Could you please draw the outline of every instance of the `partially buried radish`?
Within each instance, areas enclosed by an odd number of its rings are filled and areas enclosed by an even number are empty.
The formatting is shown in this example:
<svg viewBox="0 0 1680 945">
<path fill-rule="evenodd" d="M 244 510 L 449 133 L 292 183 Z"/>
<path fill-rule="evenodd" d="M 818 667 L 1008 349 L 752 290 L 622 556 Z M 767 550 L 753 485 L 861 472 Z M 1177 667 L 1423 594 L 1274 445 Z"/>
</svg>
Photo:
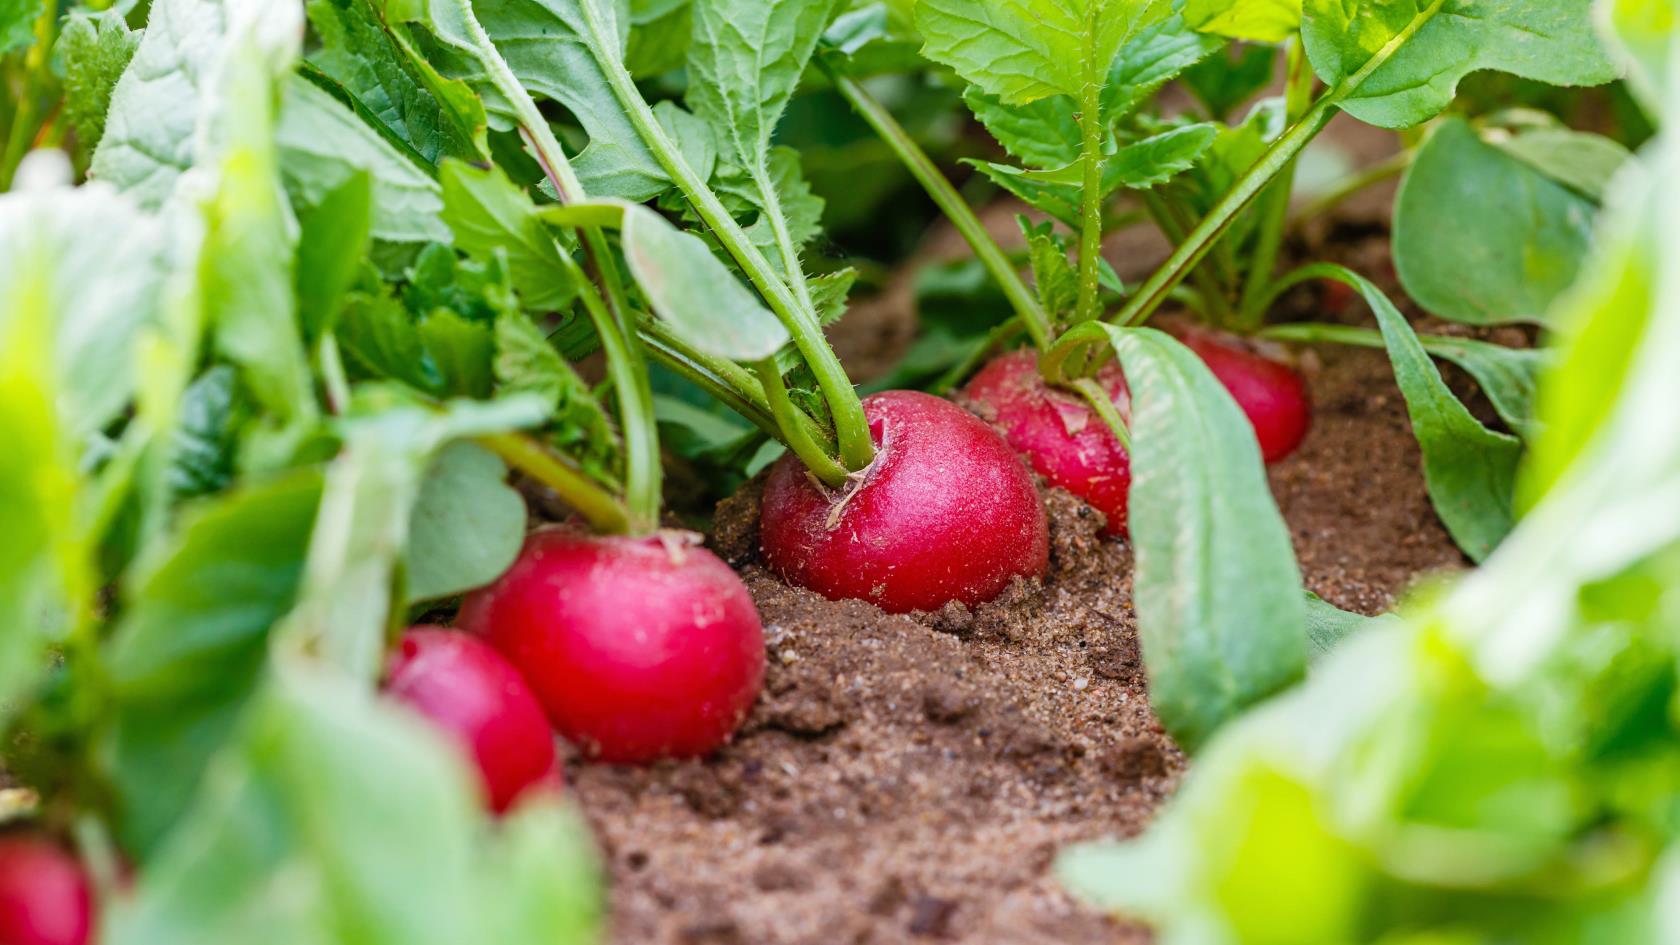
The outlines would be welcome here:
<svg viewBox="0 0 1680 945">
<path fill-rule="evenodd" d="M 492 647 L 477 638 L 460 632 L 425 626 L 408 629 L 390 663 L 386 689 L 393 697 L 417 710 L 471 754 L 492 810 L 503 813 L 528 791 L 539 786 L 558 789 L 562 781 L 552 733 L 539 703 L 518 671 Z"/>
<path fill-rule="evenodd" d="M 768 476 L 762 504 L 761 543 L 766 562 L 787 580 L 833 599 L 853 598 L 871 601 L 890 613 L 938 609 L 952 601 L 975 605 L 997 596 L 1014 578 L 1042 576 L 1048 565 L 1047 526 L 1043 506 L 1028 470 L 998 434 L 978 418 L 949 401 L 919 392 L 894 391 L 874 395 L 862 401 L 876 448 L 876 460 L 847 486 L 833 491 L 822 486 L 791 456 L 781 459 Z"/>
<path fill-rule="evenodd" d="M 93 894 L 81 864 L 60 846 L 46 839 L 28 834 L 14 834 L 0 837 L 0 945 L 84 945 L 91 940 L 93 925 Z"/>
<path fill-rule="evenodd" d="M 1087 502 L 1106 517 L 1105 535 L 1122 535 L 1126 530 L 1130 467 L 1128 454 L 1105 423 L 1078 394 L 1049 387 L 1039 373 L 1037 353 L 1024 349 L 995 358 L 973 378 L 963 390 L 964 397 L 981 416 L 992 421 L 1009 445 L 1026 458 L 1051 486 L 1059 486 Z M 1117 364 L 1110 360 L 1096 376 L 1123 417 L 1130 415 L 1125 378 Z"/>
<path fill-rule="evenodd" d="M 587 756 L 618 764 L 702 756 L 723 745 L 745 718 L 761 689 L 765 665 L 763 633 L 756 609 L 743 583 L 723 562 L 685 536 L 667 532 L 648 537 L 588 536 L 566 528 L 533 532 L 514 566 L 494 584 L 467 597 L 458 622 L 465 630 L 479 634 L 517 666 L 530 683 L 557 731 Z"/>
<path fill-rule="evenodd" d="M 1251 345 L 1235 337 L 1192 327 L 1180 327 L 1174 332 L 1181 342 L 1197 354 L 1227 389 L 1253 424 L 1265 462 L 1270 463 L 1279 461 L 1297 449 L 1305 439 L 1311 423 L 1311 400 L 1305 381 L 1292 367 L 1261 353 Z"/>
</svg>

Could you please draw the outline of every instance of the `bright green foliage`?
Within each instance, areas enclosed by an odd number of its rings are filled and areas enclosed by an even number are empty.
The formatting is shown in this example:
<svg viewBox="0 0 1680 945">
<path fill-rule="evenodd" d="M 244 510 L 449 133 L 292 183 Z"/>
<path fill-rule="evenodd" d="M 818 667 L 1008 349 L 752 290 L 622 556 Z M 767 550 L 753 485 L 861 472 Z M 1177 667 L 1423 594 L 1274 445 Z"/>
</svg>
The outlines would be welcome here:
<svg viewBox="0 0 1680 945">
<path fill-rule="evenodd" d="M 536 209 L 530 197 L 515 186 L 500 169 L 482 170 L 453 160 L 442 167 L 444 219 L 454 235 L 454 247 L 484 262 L 499 253 L 504 253 L 511 278 L 524 306 L 539 311 L 563 309 L 576 295 L 578 288 L 562 258 L 554 237 L 536 215 Z"/>
<path fill-rule="evenodd" d="M 507 311 L 496 318 L 494 371 L 498 389 L 505 394 L 526 394 L 541 398 L 551 418 L 546 433 L 548 439 L 578 461 L 586 473 L 603 482 L 614 481 L 622 464 L 621 446 L 609 420 L 589 388 L 530 319 L 517 311 Z"/>
<path fill-rule="evenodd" d="M 1672 715 L 1679 616 L 1670 589 L 1680 582 L 1680 417 L 1669 406 L 1680 401 L 1680 321 L 1671 267 L 1652 267 L 1667 222 L 1676 219 L 1675 152 L 1664 146 L 1576 296 L 1564 352 L 1547 378 L 1536 461 L 1546 463 L 1534 506 L 1484 568 L 1413 603 L 1398 623 L 1364 631 L 1337 648 L 1302 687 L 1229 727 L 1203 755 L 1183 791 L 1145 838 L 1129 845 L 1082 848 L 1061 863 L 1067 881 L 1096 902 L 1156 921 L 1166 940 L 1223 943 L 1454 941 L 1613 943 L 1668 941 L 1673 928 L 1661 924 L 1672 892 L 1675 831 L 1669 804 L 1680 787 L 1680 742 Z M 1571 417 L 1552 406 L 1590 394 L 1590 404 Z"/>
<path fill-rule="evenodd" d="M 34 26 L 45 7 L 45 0 L 0 0 L 0 55 L 5 55 L 19 48 L 28 46 L 34 38 Z"/>
<path fill-rule="evenodd" d="M 1512 149 L 1486 143 L 1466 121 L 1450 118 L 1439 127 L 1420 150 L 1404 184 L 1395 209 L 1394 260 L 1409 295 L 1438 316 L 1471 324 L 1544 320 L 1554 300 L 1574 282 L 1591 240 L 1598 209 L 1594 199 L 1516 156 Z M 1562 162 L 1567 156 L 1541 152 L 1539 142 L 1526 146 L 1542 161 Z"/>
<path fill-rule="evenodd" d="M 1302 15 L 1302 0 L 1187 0 L 1183 9 L 1184 18 L 1196 30 L 1242 40 L 1272 43 L 1279 42 L 1291 36 L 1300 26 Z"/>
<path fill-rule="evenodd" d="M 1057 94 L 1079 98 L 1088 86 L 1102 84 L 1126 40 L 1151 23 L 1166 18 L 1171 5 L 1160 0 L 922 0 L 916 6 L 916 25 L 926 40 L 925 54 L 950 66 L 971 83 L 1010 104 L 1025 104 Z"/>
<path fill-rule="evenodd" d="M 1384 127 L 1410 127 L 1436 116 L 1451 102 L 1460 79 L 1474 70 L 1492 69 L 1556 85 L 1595 85 L 1610 81 L 1616 74 L 1591 22 L 1591 0 L 1367 0 L 1351 3 L 1340 0 L 1305 0 L 1302 34 L 1314 70 L 1327 85 L 1342 88 L 1341 106 L 1360 120 Z"/>
<path fill-rule="evenodd" d="M 101 140 L 114 87 L 134 55 L 140 38 L 114 10 L 97 14 L 73 13 L 65 21 L 57 49 L 64 61 L 65 105 L 66 116 L 76 135 L 78 155 L 90 156 Z"/>
</svg>

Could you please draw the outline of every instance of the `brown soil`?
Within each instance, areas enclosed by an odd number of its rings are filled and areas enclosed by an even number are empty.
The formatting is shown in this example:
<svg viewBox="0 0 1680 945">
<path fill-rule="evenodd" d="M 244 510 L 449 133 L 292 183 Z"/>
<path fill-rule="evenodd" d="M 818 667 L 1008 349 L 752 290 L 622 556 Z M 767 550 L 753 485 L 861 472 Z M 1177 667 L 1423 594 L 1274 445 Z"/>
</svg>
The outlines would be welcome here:
<svg viewBox="0 0 1680 945">
<path fill-rule="evenodd" d="M 829 602 L 781 583 L 755 563 L 757 494 L 751 486 L 719 508 L 714 546 L 741 571 L 765 619 L 770 660 L 766 694 L 736 741 L 712 759 L 640 770 L 574 765 L 575 796 L 595 825 L 609 863 L 614 942 L 624 945 L 838 945 L 927 941 L 1075 945 L 1148 941 L 1148 931 L 1098 915 L 1067 898 L 1047 873 L 1056 852 L 1071 842 L 1138 832 L 1177 783 L 1185 760 L 1152 718 L 1140 665 L 1130 597 L 1131 553 L 1124 543 L 1097 539 L 1097 515 L 1063 492 L 1048 493 L 1053 545 L 1052 574 L 1041 584 L 1020 583 L 998 603 L 915 618 L 888 616 L 861 602 Z M 1270 476 L 1311 589 L 1342 607 L 1375 614 L 1420 575 L 1464 563 L 1431 511 L 1401 398 L 1381 352 L 1328 348 L 1307 358 L 1318 413 L 1308 443 Z M 1315 255 L 1351 260 L 1381 240 L 1339 240 L 1330 232 L 1316 240 Z M 1288 302 L 1308 314 L 1323 315 L 1316 293 L 1307 289 Z"/>
</svg>

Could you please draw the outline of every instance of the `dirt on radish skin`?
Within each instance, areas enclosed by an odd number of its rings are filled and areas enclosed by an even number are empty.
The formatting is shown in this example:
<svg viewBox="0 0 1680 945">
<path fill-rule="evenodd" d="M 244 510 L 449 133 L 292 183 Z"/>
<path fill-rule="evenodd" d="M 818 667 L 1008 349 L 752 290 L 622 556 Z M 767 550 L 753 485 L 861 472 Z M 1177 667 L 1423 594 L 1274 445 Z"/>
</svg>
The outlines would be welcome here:
<svg viewBox="0 0 1680 945">
<path fill-rule="evenodd" d="M 1050 492 L 1052 571 L 1040 587 L 1024 581 L 993 604 L 916 618 L 888 616 L 860 602 L 833 602 L 790 588 L 756 564 L 756 494 L 750 488 L 720 508 L 713 545 L 744 577 L 765 621 L 770 662 L 765 695 L 734 742 L 707 762 L 665 763 L 650 769 L 573 764 L 571 789 L 603 842 L 612 876 L 613 945 L 815 945 L 949 941 L 973 945 L 1106 945 L 1148 941 L 1145 931 L 1098 915 L 1066 898 L 1046 872 L 1053 854 L 1068 842 L 1139 831 L 1174 786 L 1182 760 L 1149 714 L 1132 618 L 1129 553 L 1121 542 L 1097 540 L 1098 516 L 1065 493 Z M 1343 606 L 1376 613 L 1419 574 L 1463 565 L 1430 508 L 1401 399 L 1381 352 L 1326 348 L 1312 381 L 1319 417 L 1305 445 L 1269 472 L 1312 590 Z"/>
</svg>

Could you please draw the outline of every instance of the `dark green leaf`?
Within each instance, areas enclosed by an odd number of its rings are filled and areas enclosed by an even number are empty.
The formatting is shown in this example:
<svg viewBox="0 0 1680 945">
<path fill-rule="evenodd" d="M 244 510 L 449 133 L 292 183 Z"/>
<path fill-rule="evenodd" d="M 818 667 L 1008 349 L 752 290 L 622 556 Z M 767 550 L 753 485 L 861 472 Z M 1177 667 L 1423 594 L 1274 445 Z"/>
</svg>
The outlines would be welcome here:
<svg viewBox="0 0 1680 945">
<path fill-rule="evenodd" d="M 1543 320 L 1555 299 L 1573 283 L 1590 244 L 1598 208 L 1592 201 L 1496 146 L 1485 143 L 1467 123 L 1457 118 L 1445 121 L 1420 150 L 1404 182 L 1395 211 L 1394 258 L 1407 293 L 1436 315 L 1471 324 Z"/>
<path fill-rule="evenodd" d="M 495 348 L 491 326 L 482 322 L 468 320 L 452 310 L 443 309 L 435 311 L 421 322 L 417 329 L 420 342 L 436 372 L 438 393 L 443 397 L 488 398 L 493 386 L 493 363 Z"/>
<path fill-rule="evenodd" d="M 1515 521 L 1513 492 L 1522 446 L 1515 437 L 1488 430 L 1455 398 L 1404 317 L 1377 287 L 1356 274 L 1339 267 L 1314 267 L 1327 277 L 1343 281 L 1362 295 L 1376 314 L 1423 456 L 1426 482 L 1433 505 L 1457 544 L 1472 560 L 1483 561 L 1510 531 Z"/>
<path fill-rule="evenodd" d="M 626 69 L 639 78 L 650 77 L 682 67 L 692 39 L 693 29 L 692 0 L 630 0 L 631 28 L 625 58 Z"/>
<path fill-rule="evenodd" d="M 1269 45 L 1240 45 L 1228 52 L 1208 58 L 1187 69 L 1183 75 L 1183 83 L 1207 109 L 1210 116 L 1216 120 L 1225 121 L 1237 107 L 1260 93 L 1271 83 L 1276 71 L 1277 47 Z"/>
<path fill-rule="evenodd" d="M 172 435 L 170 464 L 166 476 L 166 488 L 172 501 L 183 501 L 220 492 L 231 486 L 236 470 L 237 448 L 241 424 L 249 411 L 239 388 L 236 371 L 221 364 L 208 370 L 187 388 L 178 408 L 176 428 Z"/>
</svg>

